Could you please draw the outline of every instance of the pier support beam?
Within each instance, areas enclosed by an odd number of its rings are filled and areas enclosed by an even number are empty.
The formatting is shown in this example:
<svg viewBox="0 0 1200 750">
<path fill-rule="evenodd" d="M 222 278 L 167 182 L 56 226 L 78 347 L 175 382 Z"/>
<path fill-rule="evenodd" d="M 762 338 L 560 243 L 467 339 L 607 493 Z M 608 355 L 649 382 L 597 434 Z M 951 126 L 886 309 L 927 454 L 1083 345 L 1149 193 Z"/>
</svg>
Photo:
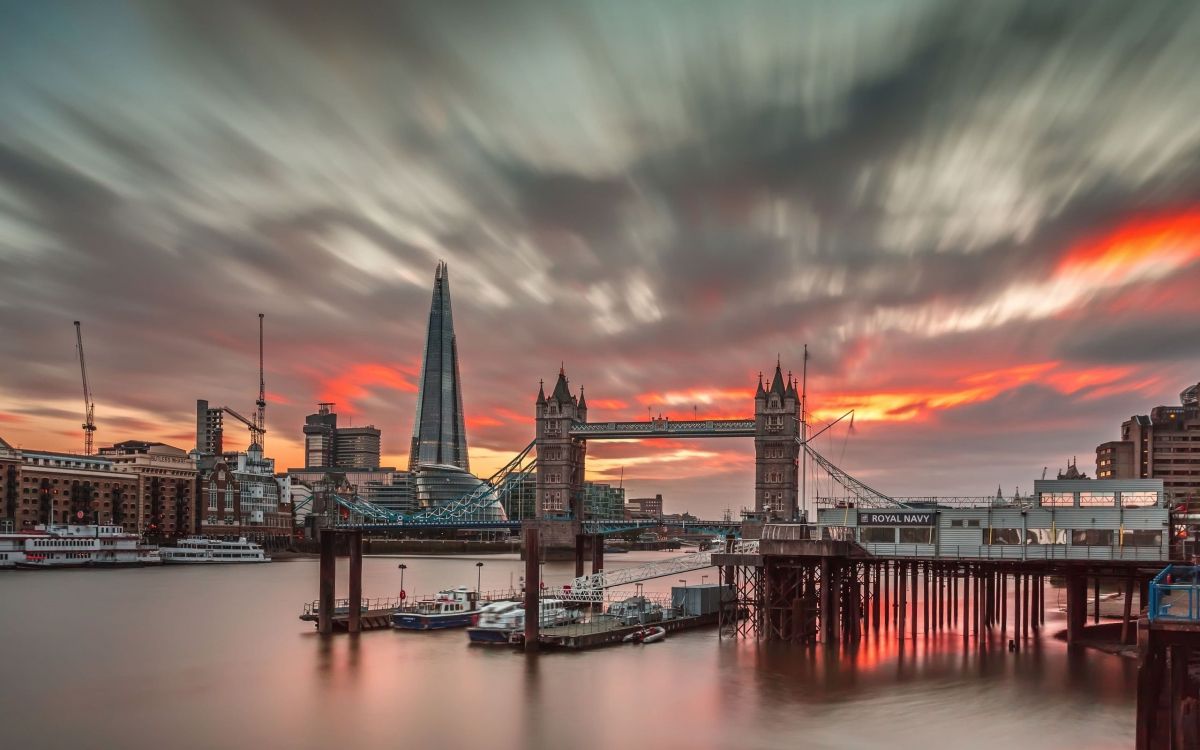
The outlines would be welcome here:
<svg viewBox="0 0 1200 750">
<path fill-rule="evenodd" d="M 586 541 L 588 537 L 584 534 L 580 533 L 575 535 L 575 578 L 581 578 L 584 574 L 584 562 L 585 554 L 584 550 Z"/>
<path fill-rule="evenodd" d="M 336 578 L 336 560 L 334 552 L 334 533 L 327 528 L 320 531 L 320 558 L 319 581 L 318 618 L 318 632 L 322 635 L 331 635 L 333 628 L 334 590 Z"/>
<path fill-rule="evenodd" d="M 348 632 L 357 633 L 361 631 L 362 589 L 363 541 L 362 531 L 354 531 L 349 536 L 349 553 L 350 557 L 349 580 L 349 595 Z"/>
<path fill-rule="evenodd" d="M 1087 614 L 1087 580 L 1085 575 L 1081 573 L 1069 573 L 1066 578 L 1067 620 L 1067 644 L 1077 643 L 1082 636 Z"/>
<path fill-rule="evenodd" d="M 602 571 L 604 567 L 604 536 L 601 534 L 596 534 L 592 536 L 592 575 Z"/>
<path fill-rule="evenodd" d="M 525 620 L 524 649 L 526 653 L 536 653 L 539 647 L 540 605 L 540 550 L 539 529 L 535 521 L 525 527 L 525 560 L 526 564 L 525 581 Z"/>
</svg>

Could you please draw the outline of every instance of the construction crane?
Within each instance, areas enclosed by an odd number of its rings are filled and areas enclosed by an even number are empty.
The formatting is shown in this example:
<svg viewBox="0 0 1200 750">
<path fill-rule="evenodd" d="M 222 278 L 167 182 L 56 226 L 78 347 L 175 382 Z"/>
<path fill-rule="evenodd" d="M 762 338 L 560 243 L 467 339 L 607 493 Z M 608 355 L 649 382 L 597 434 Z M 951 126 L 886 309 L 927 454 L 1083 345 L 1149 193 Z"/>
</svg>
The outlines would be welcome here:
<svg viewBox="0 0 1200 750">
<path fill-rule="evenodd" d="M 94 422 L 94 404 L 87 379 L 85 359 L 81 333 L 81 321 L 74 321 L 77 338 L 77 345 L 78 357 L 81 369 L 82 382 L 85 412 L 85 420 L 82 426 L 84 433 L 84 455 L 92 455 L 94 446 L 94 433 L 96 429 Z"/>
<path fill-rule="evenodd" d="M 262 451 L 265 447 L 265 409 L 266 405 L 265 394 L 264 362 L 263 353 L 263 328 L 264 314 L 259 312 L 259 375 L 260 379 L 258 397 L 256 403 L 256 413 L 252 433 L 255 438 L 254 443 Z"/>
<path fill-rule="evenodd" d="M 257 425 L 254 421 L 245 417 L 233 409 L 227 406 L 222 406 L 220 409 L 244 424 L 249 428 L 251 435 L 251 445 L 261 446 L 263 443 L 263 434 L 264 430 Z"/>
</svg>

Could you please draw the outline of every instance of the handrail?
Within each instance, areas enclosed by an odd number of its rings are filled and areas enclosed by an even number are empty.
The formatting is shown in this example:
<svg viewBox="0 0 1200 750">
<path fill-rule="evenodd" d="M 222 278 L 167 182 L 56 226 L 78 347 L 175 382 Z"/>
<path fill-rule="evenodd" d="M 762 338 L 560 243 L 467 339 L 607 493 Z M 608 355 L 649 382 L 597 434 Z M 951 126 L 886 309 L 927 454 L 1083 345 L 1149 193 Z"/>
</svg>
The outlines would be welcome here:
<svg viewBox="0 0 1200 750">
<path fill-rule="evenodd" d="M 1200 568 L 1195 566 L 1168 565 L 1149 584 L 1149 605 L 1147 615 L 1150 622 L 1168 620 L 1173 621 L 1200 622 Z"/>
</svg>

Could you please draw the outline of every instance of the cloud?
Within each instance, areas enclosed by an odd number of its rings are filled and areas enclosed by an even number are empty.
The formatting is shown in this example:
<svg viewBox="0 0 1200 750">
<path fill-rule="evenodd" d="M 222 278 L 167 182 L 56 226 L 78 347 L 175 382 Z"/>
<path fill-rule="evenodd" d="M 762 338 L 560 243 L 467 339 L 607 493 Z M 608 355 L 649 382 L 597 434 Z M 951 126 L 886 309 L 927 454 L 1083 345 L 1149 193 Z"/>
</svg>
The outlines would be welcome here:
<svg viewBox="0 0 1200 750">
<path fill-rule="evenodd" d="M 269 444 L 284 464 L 298 465 L 302 418 L 320 399 L 383 429 L 384 452 L 400 464 L 407 450 L 434 263 L 449 261 L 471 448 L 477 466 L 500 465 L 530 440 L 536 384 L 563 364 L 586 387 L 594 418 L 640 418 L 646 405 L 674 417 L 747 415 L 758 371 L 770 371 L 778 354 L 798 376 L 807 342 L 812 409 L 824 419 L 859 410 L 844 459 L 883 488 L 958 492 L 1031 475 L 1057 455 L 1084 455 L 1126 415 L 1173 399 L 1200 369 L 1195 347 L 1200 249 L 1200 89 L 1193 85 L 1200 9 L 1179 2 L 995 3 L 967 10 L 952 1 L 724 6 L 529 2 L 341 7 L 322 3 L 138 5 L 124 15 L 41 2 L 0 29 L 6 74 L 0 82 L 0 359 L 0 409 L 9 441 L 62 449 L 77 445 L 79 381 L 70 321 L 82 319 L 101 441 L 188 435 L 197 397 L 249 412 L 257 392 L 256 313 L 266 312 Z M 625 460 L 632 489 L 680 494 L 702 511 L 750 504 L 746 445 L 660 445 L 596 446 L 593 470 L 609 477 Z"/>
</svg>

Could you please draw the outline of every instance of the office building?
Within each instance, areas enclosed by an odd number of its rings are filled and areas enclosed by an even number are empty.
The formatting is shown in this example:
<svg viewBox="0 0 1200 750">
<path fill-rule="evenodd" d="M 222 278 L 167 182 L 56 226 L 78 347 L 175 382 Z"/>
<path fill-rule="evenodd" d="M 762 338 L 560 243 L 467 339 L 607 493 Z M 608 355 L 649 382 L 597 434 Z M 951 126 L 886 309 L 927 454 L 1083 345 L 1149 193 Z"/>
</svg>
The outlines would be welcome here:
<svg viewBox="0 0 1200 750">
<path fill-rule="evenodd" d="M 661 494 L 657 494 L 652 498 L 631 498 L 626 503 L 625 508 L 630 518 L 637 519 L 657 519 L 663 517 L 663 498 Z"/>
<path fill-rule="evenodd" d="M 1098 479 L 1162 479 L 1167 500 L 1172 503 L 1200 500 L 1200 383 L 1184 389 L 1180 395 L 1180 406 L 1166 405 L 1154 407 L 1148 415 L 1135 415 L 1121 424 L 1121 439 L 1100 444 L 1096 450 L 1096 474 Z"/>
<path fill-rule="evenodd" d="M 305 449 L 305 469 L 325 469 L 366 470 L 379 469 L 381 461 L 381 431 L 372 425 L 357 427 L 338 427 L 336 414 L 333 410 L 334 404 L 327 402 L 318 405 L 318 412 L 307 416 L 303 429 Z"/>
<path fill-rule="evenodd" d="M 414 470 L 423 465 L 456 467 L 469 474 L 469 465 L 456 337 L 454 333 L 447 265 L 439 262 L 435 274 L 433 294 L 419 386 L 410 457 L 409 469 Z"/>
</svg>

